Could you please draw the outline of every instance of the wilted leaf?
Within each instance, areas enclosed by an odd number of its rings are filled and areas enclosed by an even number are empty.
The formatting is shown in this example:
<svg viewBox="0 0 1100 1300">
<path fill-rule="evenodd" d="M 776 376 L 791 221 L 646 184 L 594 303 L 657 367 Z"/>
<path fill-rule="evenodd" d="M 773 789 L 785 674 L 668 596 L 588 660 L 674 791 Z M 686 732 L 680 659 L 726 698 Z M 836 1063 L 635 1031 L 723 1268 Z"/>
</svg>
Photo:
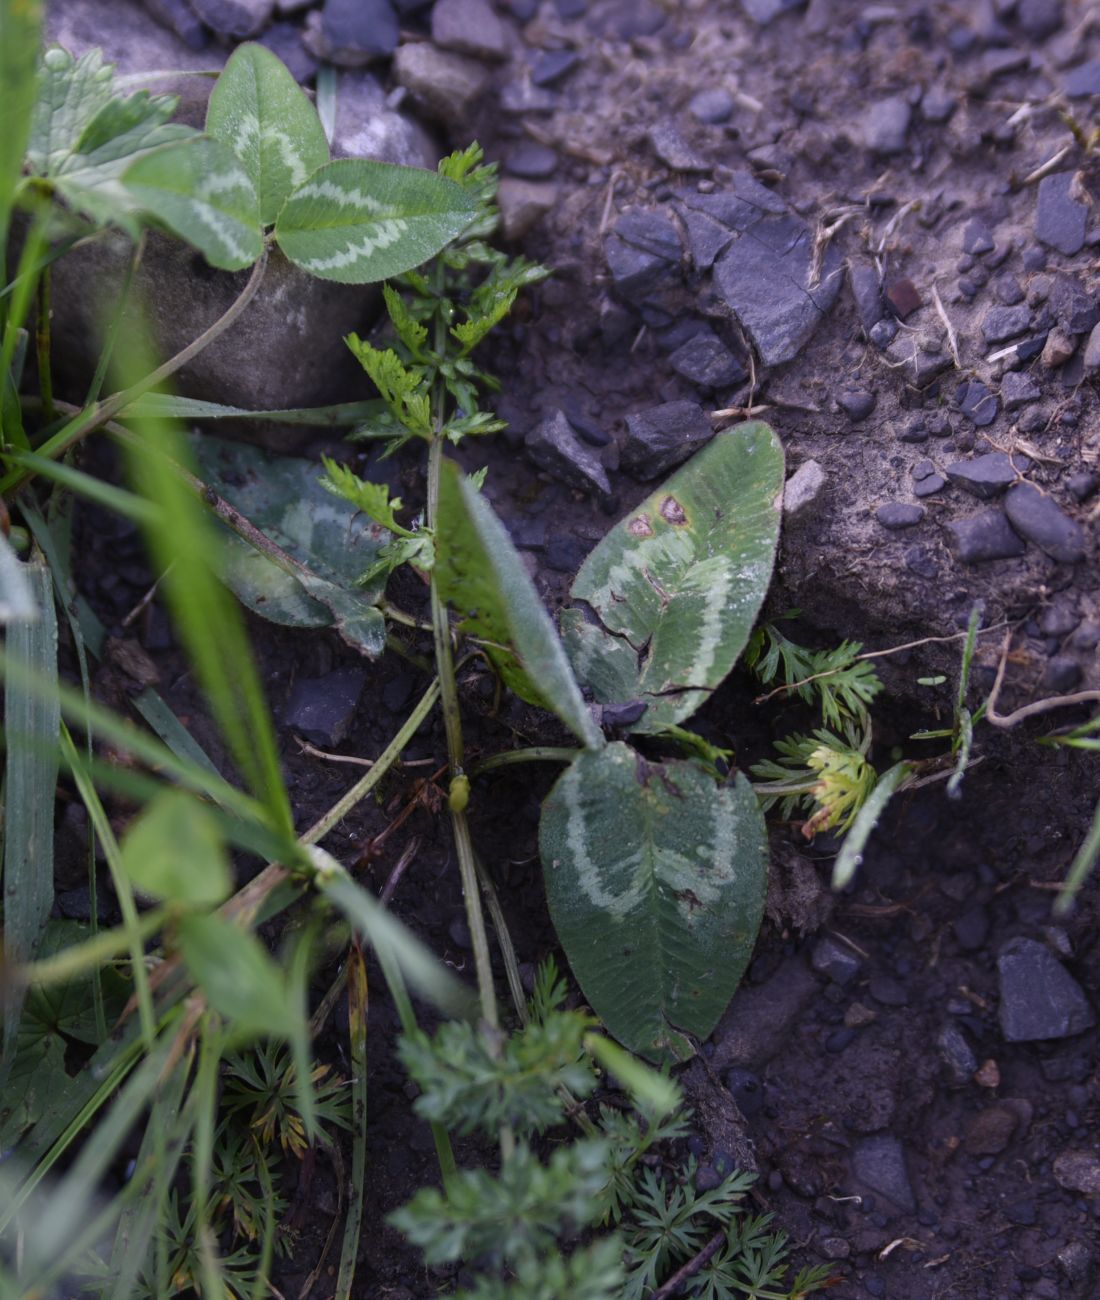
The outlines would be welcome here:
<svg viewBox="0 0 1100 1300">
<path fill-rule="evenodd" d="M 279 57 L 264 47 L 252 42 L 239 46 L 228 61 L 211 94 L 206 121 L 206 132 L 230 148 L 248 173 L 259 197 L 262 224 L 273 224 L 289 194 L 304 183 L 312 173 L 329 161 L 329 149 L 317 112 Z"/>
<path fill-rule="evenodd" d="M 565 611 L 562 618 L 563 639 L 579 680 L 605 705 L 642 700 L 649 706 L 631 730 L 650 733 L 691 716 L 729 672 L 745 646 L 770 581 L 779 534 L 784 465 L 782 449 L 772 429 L 760 422 L 749 422 L 719 435 L 614 528 L 587 558 L 570 590 L 575 600 L 585 602 L 596 618 L 590 622 L 579 608 Z"/>
<path fill-rule="evenodd" d="M 385 638 L 384 618 L 374 603 L 382 593 L 382 581 L 359 586 L 358 578 L 374 565 L 391 534 L 321 487 L 322 465 L 302 458 L 270 456 L 252 445 L 196 435 L 190 444 L 202 477 L 272 541 L 308 571 L 293 575 L 232 533 L 226 533 L 224 581 L 246 606 L 271 622 L 300 627 L 333 626 L 347 642 L 371 656 L 382 653 Z"/>
<path fill-rule="evenodd" d="M 218 141 L 201 136 L 166 145 L 138 158 L 123 172 L 122 183 L 143 210 L 164 224 L 167 228 L 199 249 L 211 265 L 224 270 L 239 270 L 254 264 L 262 249 L 259 203 L 253 184 L 231 151 Z"/>
<path fill-rule="evenodd" d="M 539 835 L 549 908 L 559 938 L 587 1000 L 611 1032 L 630 1049 L 652 1060 L 685 1059 L 694 1051 L 685 1034 L 705 1039 L 724 1011 L 749 960 L 763 912 L 766 889 L 767 843 L 763 818 L 750 785 L 742 778 L 722 788 L 694 762 L 649 763 L 620 741 L 580 755 L 557 781 L 544 805 Z"/>
<path fill-rule="evenodd" d="M 279 215 L 276 227 L 277 242 L 290 260 L 312 275 L 347 283 L 364 283 L 388 278 L 423 264 L 463 231 L 475 212 L 473 200 L 460 186 L 430 171 L 358 159 L 342 159 L 325 165 L 291 195 Z"/>
<path fill-rule="evenodd" d="M 436 526 L 436 575 L 442 597 L 465 617 L 460 628 L 480 640 L 509 687 L 524 699 L 554 712 L 586 746 L 601 746 L 603 738 L 586 707 L 552 623 L 504 527 L 478 492 L 468 483 L 453 462 L 443 462 Z"/>
<path fill-rule="evenodd" d="M 134 885 L 143 893 L 158 900 L 195 906 L 214 906 L 226 898 L 232 886 L 225 844 L 215 819 L 197 798 L 180 790 L 168 789 L 153 799 L 129 827 L 121 847 L 123 864 Z"/>
</svg>

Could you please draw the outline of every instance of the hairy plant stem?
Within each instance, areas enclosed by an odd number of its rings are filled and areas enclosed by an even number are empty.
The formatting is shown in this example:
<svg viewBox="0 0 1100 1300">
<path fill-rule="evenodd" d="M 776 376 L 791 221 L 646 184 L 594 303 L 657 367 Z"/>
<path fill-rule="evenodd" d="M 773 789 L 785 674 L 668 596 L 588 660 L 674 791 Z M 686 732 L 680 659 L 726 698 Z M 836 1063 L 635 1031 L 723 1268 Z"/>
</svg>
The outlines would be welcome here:
<svg viewBox="0 0 1100 1300">
<path fill-rule="evenodd" d="M 268 260 L 266 244 L 244 288 L 224 314 L 181 351 L 136 383 L 84 410 L 36 449 L 38 455 L 54 460 L 88 434 L 110 421 L 128 405 L 183 367 L 230 327 L 247 307 L 262 283 Z M 0 479 L 0 494 L 6 494 L 23 485 L 35 474 L 33 470 L 21 465 Z"/>
</svg>

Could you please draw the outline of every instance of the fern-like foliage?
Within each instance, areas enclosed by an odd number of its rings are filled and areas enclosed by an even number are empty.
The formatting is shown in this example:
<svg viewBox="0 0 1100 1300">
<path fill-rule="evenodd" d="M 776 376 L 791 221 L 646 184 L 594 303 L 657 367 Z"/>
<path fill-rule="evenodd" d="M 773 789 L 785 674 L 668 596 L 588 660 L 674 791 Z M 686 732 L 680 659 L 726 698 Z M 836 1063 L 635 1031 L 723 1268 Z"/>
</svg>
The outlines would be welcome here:
<svg viewBox="0 0 1100 1300">
<path fill-rule="evenodd" d="M 766 810 L 779 803 L 782 818 L 789 819 L 800 809 L 810 814 L 802 832 L 809 838 L 821 830 L 845 830 L 850 826 L 875 785 L 878 773 L 866 757 L 870 744 L 870 726 L 861 733 L 849 722 L 840 736 L 819 728 L 809 736 L 796 733 L 775 742 L 779 760 L 764 760 L 751 767 L 755 789 Z"/>
<path fill-rule="evenodd" d="M 768 624 L 754 632 L 746 652 L 746 661 L 763 685 L 784 685 L 809 704 L 819 699 L 824 726 L 839 729 L 846 719 L 862 719 L 883 686 L 873 665 L 857 658 L 862 649 L 862 643 L 845 641 L 832 649 L 817 651 L 805 648 L 788 639 L 774 624 Z"/>
</svg>

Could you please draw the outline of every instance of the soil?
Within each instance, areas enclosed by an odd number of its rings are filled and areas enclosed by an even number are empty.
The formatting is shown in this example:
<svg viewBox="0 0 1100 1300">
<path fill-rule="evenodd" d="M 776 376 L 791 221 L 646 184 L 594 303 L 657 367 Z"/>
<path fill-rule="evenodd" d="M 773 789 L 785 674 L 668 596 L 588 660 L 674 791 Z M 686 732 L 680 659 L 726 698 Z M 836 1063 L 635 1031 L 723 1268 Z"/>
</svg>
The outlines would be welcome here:
<svg viewBox="0 0 1100 1300">
<path fill-rule="evenodd" d="M 1033 0 L 957 4 L 768 3 L 519 3 L 501 6 L 511 57 L 484 67 L 490 84 L 467 116 L 442 123 L 457 147 L 475 135 L 509 175 L 521 144 L 555 151 L 537 199 L 548 207 L 513 246 L 555 268 L 555 279 L 529 294 L 487 361 L 504 382 L 499 408 L 512 427 L 495 449 L 466 448 L 471 464 L 491 460 L 486 492 L 512 532 L 550 606 L 559 606 L 582 556 L 648 487 L 621 467 L 631 413 L 683 399 L 717 412 L 759 411 L 782 435 L 790 471 L 815 460 L 824 486 L 786 528 L 769 613 L 800 607 L 805 638 L 820 646 L 851 637 L 874 649 L 956 633 L 978 601 L 988 628 L 1008 622 L 1014 638 L 1003 706 L 1100 687 L 1096 505 L 1088 483 L 1100 456 L 1097 383 L 1087 340 L 1100 315 L 1096 162 L 1065 126 L 1095 122 L 1096 94 L 1064 99 L 1068 73 L 1100 57 L 1100 21 L 1086 2 L 1044 6 L 1061 19 L 1043 35 Z M 1037 940 L 1100 1007 L 1100 890 L 1090 884 L 1068 921 L 1055 921 L 1050 901 L 1088 824 L 1100 785 L 1092 756 L 1037 747 L 1035 737 L 1084 715 L 1070 708 L 1003 732 L 986 726 L 958 802 L 934 785 L 898 800 L 874 835 L 854 886 L 834 897 L 826 888 L 835 845 L 777 826 L 769 917 L 743 989 L 683 1079 L 697 1116 L 700 1171 L 755 1161 L 760 1203 L 791 1236 L 800 1262 L 835 1261 L 838 1297 L 944 1300 L 1096 1296 L 1100 1291 L 1100 1056 L 1097 1029 L 1020 1040 L 1006 1036 L 998 958 L 1013 940 Z M 781 197 L 829 267 L 874 267 L 900 308 L 872 321 L 846 286 L 788 361 L 764 365 L 760 342 L 688 253 L 646 297 L 617 287 L 606 249 L 619 220 L 634 208 L 684 224 L 684 194 L 726 193 L 743 173 Z M 381 996 L 371 1000 L 370 1176 L 357 1296 L 398 1298 L 448 1292 L 452 1273 L 427 1274 L 382 1217 L 436 1174 L 430 1134 L 410 1113 L 410 1088 L 392 1054 L 395 1016 Z M 551 772 L 485 780 L 471 804 L 478 845 L 495 871 L 517 949 L 529 968 L 553 949 L 534 837 Z M 1026 538 L 1006 557 L 969 563 L 956 524 L 1002 507 L 952 482 L 923 497 L 912 489 L 954 463 L 991 451 L 1027 455 L 1026 474 L 1079 532 L 1083 559 Z M 380 885 L 403 849 L 418 845 L 393 899 L 396 912 L 461 972 L 471 956 L 445 819 L 423 805 L 362 870 Z M 887 689 L 876 711 L 876 760 L 949 712 L 959 643 L 931 642 L 879 662 Z M 89 514 L 78 581 L 114 630 L 148 587 L 132 537 Z M 753 705 L 754 685 L 737 673 L 693 724 L 752 763 L 807 715 Z M 252 631 L 272 704 L 282 710 L 296 681 L 362 662 L 330 635 L 288 632 L 255 622 Z M 406 755 L 407 766 L 331 837 L 332 852 L 354 862 L 446 753 L 438 720 L 430 720 Z M 393 657 L 372 665 L 342 754 L 378 754 L 419 692 L 420 674 Z M 291 1210 L 302 1235 L 278 1285 L 289 1296 L 313 1267 L 338 1206 L 339 1172 L 319 1154 Z M 540 419 L 562 409 L 606 469 L 611 491 L 577 489 L 574 470 L 539 468 L 524 451 Z M 531 712 L 507 701 L 497 716 L 476 673 L 464 684 L 470 745 L 487 753 L 552 734 Z M 348 785 L 348 770 L 303 751 L 288 728 L 282 750 L 299 825 L 308 826 Z M 1080 245 L 1068 254 L 1038 240 L 1037 170 L 1065 148 L 1049 174 L 1065 173 L 1086 215 Z M 708 325 L 750 374 L 724 387 L 701 388 L 672 367 L 687 321 Z M 140 629 L 167 699 L 217 753 L 155 602 Z M 534 111 L 521 93 L 531 57 L 558 49 L 578 56 Z M 992 340 L 989 312 L 1024 305 L 1029 349 L 989 359 L 1020 339 Z M 734 101 L 725 123 L 700 122 L 688 107 L 698 91 L 717 87 Z M 1002 645 L 1002 627 L 980 641 L 975 698 L 990 688 Z M 904 532 L 883 526 L 875 512 L 888 503 L 921 504 L 925 514 Z M 340 1010 L 321 1048 L 340 1062 Z M 1049 337 L 1061 330 L 1071 355 L 1055 366 Z M 873 335 L 881 320 L 896 334 L 883 348 Z M 941 672 L 951 680 L 937 689 L 918 682 Z"/>
</svg>

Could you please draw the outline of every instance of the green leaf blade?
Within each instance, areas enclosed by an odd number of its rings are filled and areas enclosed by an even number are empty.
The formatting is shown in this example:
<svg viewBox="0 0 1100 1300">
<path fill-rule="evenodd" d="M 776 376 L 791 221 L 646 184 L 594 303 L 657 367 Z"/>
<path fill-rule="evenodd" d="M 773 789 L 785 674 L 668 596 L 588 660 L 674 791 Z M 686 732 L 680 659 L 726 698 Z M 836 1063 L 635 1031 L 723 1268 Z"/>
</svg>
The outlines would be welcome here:
<svg viewBox="0 0 1100 1300">
<path fill-rule="evenodd" d="M 113 96 L 113 64 L 104 64 L 100 50 L 94 49 L 77 59 L 59 46 L 52 46 L 43 55 L 38 92 L 27 145 L 27 162 L 32 172 L 41 176 L 53 176 L 76 145 L 87 126 Z"/>
<path fill-rule="evenodd" d="M 38 83 L 37 59 L 41 34 L 42 14 L 41 0 L 0 0 L 0 120 L 5 124 L 0 136 L 0 261 L 4 252 L 13 196 L 21 175 L 25 151 L 30 135 Z"/>
<path fill-rule="evenodd" d="M 190 444 L 202 478 L 301 567 L 290 573 L 236 535 L 225 531 L 219 572 L 226 584 L 249 609 L 271 622 L 294 627 L 334 627 L 345 641 L 369 657 L 381 655 L 385 641 L 385 621 L 376 604 L 385 583 L 379 580 L 360 586 L 360 576 L 378 562 L 390 534 L 321 486 L 321 466 L 305 458 L 272 456 L 252 445 L 196 434 Z"/>
<path fill-rule="evenodd" d="M 298 1018 L 287 995 L 283 974 L 256 937 L 218 914 L 186 917 L 179 924 L 180 947 L 187 966 L 212 1008 L 227 1018 L 235 1028 L 245 1033 L 290 1038 L 295 1032 Z"/>
<path fill-rule="evenodd" d="M 358 159 L 343 159 L 326 164 L 288 198 L 276 222 L 276 238 L 286 257 L 311 275 L 358 285 L 388 278 L 422 265 L 462 232 L 476 211 L 473 201 L 461 187 L 435 173 L 420 169 Z"/>
<path fill-rule="evenodd" d="M 441 596 L 465 616 L 461 629 L 487 643 L 486 650 L 510 688 L 527 701 L 553 711 L 587 747 L 597 748 L 604 741 L 586 706 L 555 629 L 505 529 L 486 502 L 451 461 L 443 461 L 436 529 L 436 570 Z"/>
<path fill-rule="evenodd" d="M 200 907 L 213 907 L 228 897 L 232 884 L 225 846 L 216 821 L 198 800 L 183 791 L 169 789 L 157 796 L 131 825 L 121 847 L 123 865 L 133 884 L 149 897 L 168 902 Z"/>
<path fill-rule="evenodd" d="M 687 719 L 727 675 L 744 648 L 769 585 L 779 536 L 784 465 L 782 447 L 769 425 L 751 421 L 719 435 L 610 532 L 586 560 L 571 588 L 574 599 L 586 602 L 600 620 L 592 625 L 574 613 L 564 620 L 565 644 L 579 678 L 604 705 L 643 699 L 649 706 L 632 730 L 651 733 Z"/>
<path fill-rule="evenodd" d="M 59 759 L 60 705 L 52 689 L 39 694 L 9 680 L 5 688 L 4 728 L 7 749 L 4 800 L 4 961 L 11 966 L 34 959 L 54 901 L 54 799 Z M 51 576 L 45 561 L 37 560 L 27 564 L 25 574 L 36 608 L 35 619 L 10 623 L 6 631 L 7 652 L 14 666 L 29 669 L 52 687 L 56 685 L 58 637 Z M 4 1051 L 10 1047 L 18 1026 L 22 990 L 13 982 L 4 996 Z"/>
<path fill-rule="evenodd" d="M 253 265 L 262 250 L 259 201 L 251 181 L 231 151 L 218 141 L 200 136 L 167 144 L 136 159 L 121 176 L 123 186 L 144 212 L 153 216 L 175 234 L 198 248 L 213 267 L 234 272 Z"/>
<path fill-rule="evenodd" d="M 723 1013 L 747 965 L 763 913 L 767 872 L 767 841 L 763 818 L 750 786 L 740 776 L 734 786 L 720 787 L 693 762 L 648 763 L 627 745 L 617 741 L 600 751 L 581 754 L 555 785 L 544 805 L 539 837 L 548 901 L 555 928 L 586 998 L 612 1034 L 629 1049 L 651 1060 L 685 1059 L 693 1050 L 685 1034 L 705 1039 Z"/>
<path fill-rule="evenodd" d="M 211 94 L 206 121 L 206 133 L 225 144 L 241 162 L 259 197 L 261 223 L 266 226 L 274 223 L 287 197 L 330 159 L 329 147 L 317 112 L 280 59 L 265 47 L 250 42 L 236 48 Z"/>
</svg>

